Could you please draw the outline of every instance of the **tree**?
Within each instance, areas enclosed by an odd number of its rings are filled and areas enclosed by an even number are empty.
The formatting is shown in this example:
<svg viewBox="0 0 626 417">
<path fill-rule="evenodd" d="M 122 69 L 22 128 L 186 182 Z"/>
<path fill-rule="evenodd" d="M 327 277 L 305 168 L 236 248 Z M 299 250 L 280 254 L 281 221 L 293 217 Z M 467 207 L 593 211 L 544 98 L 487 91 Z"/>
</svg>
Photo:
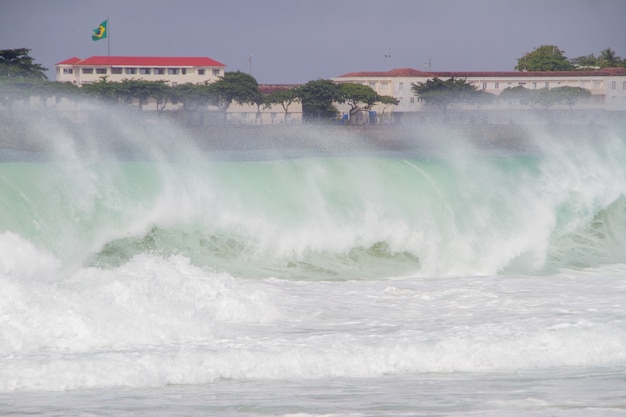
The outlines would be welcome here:
<svg viewBox="0 0 626 417">
<path fill-rule="evenodd" d="M 528 90 L 525 96 L 525 100 L 521 104 L 528 104 L 532 108 L 540 107 L 547 110 L 554 105 L 560 103 L 560 98 L 558 94 L 553 91 L 556 89 L 550 89 L 546 87 L 539 89 L 532 90 Z"/>
<path fill-rule="evenodd" d="M 262 103 L 263 98 L 256 79 L 250 75 L 237 70 L 236 72 L 227 72 L 217 81 L 208 85 L 208 92 L 212 102 L 222 111 L 224 124 L 226 122 L 227 110 L 231 103 L 235 102 L 241 104 L 255 104 Z"/>
<path fill-rule="evenodd" d="M 574 65 L 565 57 L 563 52 L 557 46 L 551 45 L 542 45 L 531 52 L 518 59 L 518 62 L 514 70 L 523 71 L 567 71 L 576 69 Z"/>
<path fill-rule="evenodd" d="M 570 110 L 569 115 L 570 125 L 571 123 L 573 106 L 579 101 L 583 100 L 587 100 L 591 96 L 591 92 L 589 90 L 578 87 L 564 86 L 552 89 L 552 93 L 556 96 L 557 100 L 568 105 Z"/>
<path fill-rule="evenodd" d="M 155 98 L 158 102 L 158 99 L 163 97 L 165 88 L 167 88 L 166 81 L 151 81 L 131 79 L 124 79 L 119 83 L 118 90 L 118 95 L 126 104 L 132 104 L 135 99 L 137 99 L 139 108 L 142 109 L 143 105 L 147 102 L 149 98 Z"/>
<path fill-rule="evenodd" d="M 615 52 L 611 48 L 607 48 L 601 52 L 598 58 L 598 64 L 601 68 L 614 67 L 619 67 L 623 65 L 622 59 L 616 56 Z"/>
<path fill-rule="evenodd" d="M 298 88 L 297 92 L 302 104 L 303 121 L 328 121 L 336 118 L 339 113 L 333 103 L 335 102 L 342 103 L 343 97 L 341 87 L 330 80 L 318 79 L 320 80 L 308 81 L 305 85 Z"/>
<path fill-rule="evenodd" d="M 370 87 L 365 85 L 353 83 L 342 83 L 339 84 L 342 97 L 341 102 L 348 104 L 350 108 L 349 112 L 351 121 L 358 112 L 370 110 L 375 103 L 380 102 L 380 96 Z"/>
<path fill-rule="evenodd" d="M 598 61 L 594 54 L 589 54 L 591 55 L 582 56 L 571 59 L 570 58 L 570 62 L 578 69 L 599 69 Z"/>
<path fill-rule="evenodd" d="M 510 108 L 515 103 L 525 103 L 528 91 L 524 86 L 518 85 L 520 86 L 506 88 L 499 94 L 498 99 L 503 100 L 508 102 Z"/>
<path fill-rule="evenodd" d="M 100 78 L 97 82 L 92 83 L 83 85 L 80 89 L 83 94 L 89 97 L 92 97 L 111 102 L 118 102 L 120 95 L 119 83 L 113 82 L 108 81 L 107 77 L 105 76 Z"/>
<path fill-rule="evenodd" d="M 255 78 L 250 75 L 237 70 L 236 72 L 227 72 L 217 81 L 209 85 L 209 93 L 217 106 L 225 112 L 232 102 L 236 102 L 240 104 L 255 104 L 259 102 L 261 95 L 258 84 Z"/>
<path fill-rule="evenodd" d="M 286 115 L 290 112 L 288 110 L 290 105 L 301 100 L 298 96 L 298 90 L 295 88 L 289 88 L 285 89 L 284 88 L 280 89 L 277 89 L 273 91 L 266 96 L 265 103 L 265 108 L 270 108 L 272 104 L 280 104 L 284 111 Z"/>
<path fill-rule="evenodd" d="M 577 101 L 585 100 L 591 97 L 591 92 L 586 89 L 578 87 L 566 86 L 561 87 L 556 87 L 551 90 L 555 96 L 558 102 L 567 104 L 571 109 Z"/>
<path fill-rule="evenodd" d="M 48 70 L 39 64 L 34 63 L 34 59 L 29 56 L 30 49 L 24 48 L 17 49 L 0 50 L 0 76 L 14 78 L 32 78 L 46 80 L 47 78 L 44 72 Z"/>
<path fill-rule="evenodd" d="M 597 57 L 592 54 L 571 59 L 570 62 L 578 69 L 595 69 L 611 67 L 626 67 L 626 59 L 623 59 L 616 55 L 614 50 L 608 48 L 600 52 L 600 55 Z"/>
<path fill-rule="evenodd" d="M 459 79 L 452 77 L 446 80 L 442 80 L 436 77 L 425 82 L 420 82 L 412 84 L 411 88 L 414 94 L 428 105 L 435 106 L 445 113 L 449 105 L 456 102 L 467 102 L 471 103 L 477 100 L 481 100 L 483 93 L 488 94 L 488 93 L 477 90 L 477 88 L 463 79 Z"/>
<path fill-rule="evenodd" d="M 398 105 L 400 101 L 396 98 L 392 96 L 380 96 L 380 101 L 383 106 L 383 110 L 382 113 L 384 113 L 387 108 L 392 105 Z"/>
<path fill-rule="evenodd" d="M 190 111 L 194 111 L 210 102 L 211 98 L 208 83 L 198 84 L 186 83 L 184 84 L 179 84 L 171 88 L 170 92 L 170 96 L 173 103 L 183 103 L 183 110 Z"/>
</svg>

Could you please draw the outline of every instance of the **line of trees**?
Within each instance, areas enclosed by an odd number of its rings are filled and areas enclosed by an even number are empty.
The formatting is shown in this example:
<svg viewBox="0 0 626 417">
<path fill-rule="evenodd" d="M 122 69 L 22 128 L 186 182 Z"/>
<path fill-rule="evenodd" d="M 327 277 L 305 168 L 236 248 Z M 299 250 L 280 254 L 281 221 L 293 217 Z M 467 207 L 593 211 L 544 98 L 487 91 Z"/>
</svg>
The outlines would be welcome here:
<svg viewBox="0 0 626 417">
<path fill-rule="evenodd" d="M 303 119 L 308 122 L 333 121 L 339 114 L 336 104 L 347 104 L 352 121 L 359 112 L 371 110 L 373 106 L 380 103 L 384 108 L 400 103 L 395 97 L 378 95 L 370 86 L 352 83 L 338 83 L 322 79 L 310 81 L 303 85 L 287 88 L 279 88 L 263 93 L 255 78 L 239 71 L 226 73 L 214 83 L 168 85 L 166 81 L 151 81 L 128 79 L 112 83 L 104 76 L 97 82 L 79 87 L 73 84 L 47 81 L 46 70 L 29 56 L 30 49 L 23 48 L 10 50 L 0 50 L 0 104 L 6 105 L 12 100 L 22 100 L 37 96 L 49 101 L 58 102 L 61 98 L 94 97 L 114 103 L 131 105 L 137 102 L 140 109 L 152 98 L 157 110 L 164 110 L 168 104 L 181 105 L 183 111 L 193 111 L 213 105 L 226 116 L 227 109 L 233 103 L 257 105 L 257 112 L 278 105 L 288 114 L 291 104 L 302 103 Z M 437 77 L 411 85 L 412 93 L 428 105 L 440 110 L 445 114 L 451 103 L 465 103 L 479 107 L 493 101 L 495 96 L 477 88 L 463 79 L 452 77 L 444 81 Z M 611 66 L 626 66 L 626 60 L 619 57 L 609 48 L 601 52 L 597 59 L 592 55 L 568 60 L 560 49 L 552 45 L 543 45 L 518 59 L 517 71 L 540 71 L 573 70 L 591 65 L 604 67 Z M 535 108 L 547 109 L 558 103 L 564 103 L 571 107 L 579 100 L 588 98 L 591 94 L 588 90 L 576 87 L 560 87 L 549 89 L 528 90 L 520 86 L 503 90 L 499 97 L 511 103 L 515 102 Z"/>
<path fill-rule="evenodd" d="M 388 105 L 398 104 L 398 100 L 389 96 L 380 96 L 370 87 L 353 83 L 337 84 L 329 80 L 314 80 L 303 85 L 286 88 L 279 88 L 264 94 L 253 76 L 239 71 L 226 73 L 218 80 L 212 83 L 168 85 L 166 80 L 158 81 L 149 81 L 133 79 L 125 79 L 120 82 L 110 82 L 105 75 L 99 81 L 79 87 L 71 83 L 49 82 L 45 74 L 46 69 L 35 63 L 29 55 L 30 50 L 24 48 L 15 50 L 0 50 L 0 103 L 6 105 L 10 102 L 40 97 L 46 101 L 58 102 L 63 98 L 91 97 L 114 103 L 133 105 L 137 102 L 140 109 L 152 99 L 157 110 L 164 110 L 168 104 L 182 105 L 183 111 L 196 111 L 207 106 L 214 106 L 226 116 L 227 110 L 232 103 L 256 105 L 258 113 L 277 104 L 288 114 L 290 105 L 298 102 L 302 103 L 304 121 L 332 121 L 339 113 L 335 104 L 349 104 L 351 116 L 361 111 L 368 111 L 377 103 Z"/>
<path fill-rule="evenodd" d="M 585 69 L 598 69 L 612 67 L 626 67 L 626 60 L 616 55 L 615 51 L 610 48 L 601 51 L 598 57 L 593 54 L 570 59 L 567 58 L 562 50 L 554 45 L 542 45 L 530 52 L 525 54 L 517 60 L 517 64 L 514 70 L 523 71 L 569 71 Z"/>
<path fill-rule="evenodd" d="M 471 104 L 477 107 L 493 102 L 496 98 L 493 94 L 480 90 L 465 79 L 452 77 L 443 81 L 436 77 L 425 82 L 414 83 L 411 87 L 413 94 L 428 105 L 438 109 L 445 113 L 449 105 L 456 103 L 462 103 Z M 532 108 L 540 108 L 547 109 L 557 104 L 566 104 L 572 108 L 577 101 L 587 99 L 591 96 L 591 92 L 585 88 L 567 86 L 551 88 L 527 89 L 522 86 L 505 88 L 499 95 L 498 99 L 530 106 Z"/>
</svg>

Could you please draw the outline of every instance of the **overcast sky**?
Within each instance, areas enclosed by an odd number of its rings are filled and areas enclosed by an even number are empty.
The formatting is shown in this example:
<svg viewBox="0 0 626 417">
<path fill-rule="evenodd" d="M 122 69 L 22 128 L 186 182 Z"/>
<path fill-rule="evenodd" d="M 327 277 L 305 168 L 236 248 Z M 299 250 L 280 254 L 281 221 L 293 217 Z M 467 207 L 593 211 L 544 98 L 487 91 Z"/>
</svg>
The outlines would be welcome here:
<svg viewBox="0 0 626 417">
<path fill-rule="evenodd" d="M 622 58 L 626 57 L 626 0 L 218 0 L 97 0 L 0 0 L 0 49 L 29 48 L 35 61 L 50 69 L 47 74 L 54 80 L 54 64 L 74 56 L 85 58 L 95 55 L 107 55 L 107 40 L 91 41 L 92 30 L 109 16 L 110 55 L 163 56 L 207 56 L 227 65 L 227 71 L 251 71 L 260 83 L 301 83 L 321 78 L 331 78 L 353 71 L 377 71 L 408 67 L 424 70 L 430 59 L 432 71 L 512 71 L 519 57 L 543 44 L 557 45 L 570 58 L 591 54 L 597 55 L 609 46 Z"/>
</svg>

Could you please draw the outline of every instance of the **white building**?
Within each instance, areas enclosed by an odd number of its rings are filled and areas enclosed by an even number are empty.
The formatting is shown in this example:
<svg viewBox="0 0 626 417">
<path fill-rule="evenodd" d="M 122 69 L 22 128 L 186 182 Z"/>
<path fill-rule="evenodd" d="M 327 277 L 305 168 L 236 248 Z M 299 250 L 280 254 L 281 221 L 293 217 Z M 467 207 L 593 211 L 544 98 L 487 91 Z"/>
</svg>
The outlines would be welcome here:
<svg viewBox="0 0 626 417">
<path fill-rule="evenodd" d="M 226 65 L 207 57 L 148 57 L 126 56 L 93 56 L 85 59 L 74 57 L 55 64 L 56 68 L 56 81 L 63 82 L 71 82 L 79 86 L 99 81 L 103 77 L 112 82 L 119 82 L 125 79 L 141 79 L 147 81 L 158 81 L 165 80 L 171 87 L 178 84 L 212 82 L 223 76 Z"/>
<path fill-rule="evenodd" d="M 521 86 L 528 89 L 552 88 L 565 86 L 585 88 L 591 92 L 591 99 L 576 103 L 575 110 L 586 110 L 588 114 L 595 113 L 618 113 L 621 117 L 626 110 L 626 68 L 611 68 L 589 71 L 518 72 L 425 72 L 409 68 L 379 72 L 356 72 L 345 74 L 333 79 L 334 82 L 341 83 L 350 82 L 369 86 L 381 95 L 392 96 L 399 100 L 399 105 L 386 109 L 386 113 L 392 113 L 397 119 L 414 117 L 425 110 L 424 104 L 413 93 L 411 85 L 437 77 L 444 80 L 453 77 L 463 79 L 480 89 L 498 96 L 505 88 Z M 496 100 L 492 105 L 484 106 L 483 110 L 503 110 L 503 105 Z M 567 105 L 555 106 L 552 110 L 566 110 Z M 469 105 L 459 105 L 458 109 L 470 109 Z M 374 107 L 379 113 L 383 110 L 381 106 Z"/>
</svg>

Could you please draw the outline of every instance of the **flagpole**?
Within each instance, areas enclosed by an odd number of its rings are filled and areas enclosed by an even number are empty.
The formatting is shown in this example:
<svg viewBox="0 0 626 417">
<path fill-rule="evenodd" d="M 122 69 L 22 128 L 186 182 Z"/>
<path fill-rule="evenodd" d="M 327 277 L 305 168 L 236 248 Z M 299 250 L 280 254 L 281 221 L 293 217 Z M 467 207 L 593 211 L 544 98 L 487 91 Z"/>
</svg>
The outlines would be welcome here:
<svg viewBox="0 0 626 417">
<path fill-rule="evenodd" d="M 109 15 L 107 15 L 107 42 L 108 56 L 110 56 L 110 22 Z"/>
</svg>

